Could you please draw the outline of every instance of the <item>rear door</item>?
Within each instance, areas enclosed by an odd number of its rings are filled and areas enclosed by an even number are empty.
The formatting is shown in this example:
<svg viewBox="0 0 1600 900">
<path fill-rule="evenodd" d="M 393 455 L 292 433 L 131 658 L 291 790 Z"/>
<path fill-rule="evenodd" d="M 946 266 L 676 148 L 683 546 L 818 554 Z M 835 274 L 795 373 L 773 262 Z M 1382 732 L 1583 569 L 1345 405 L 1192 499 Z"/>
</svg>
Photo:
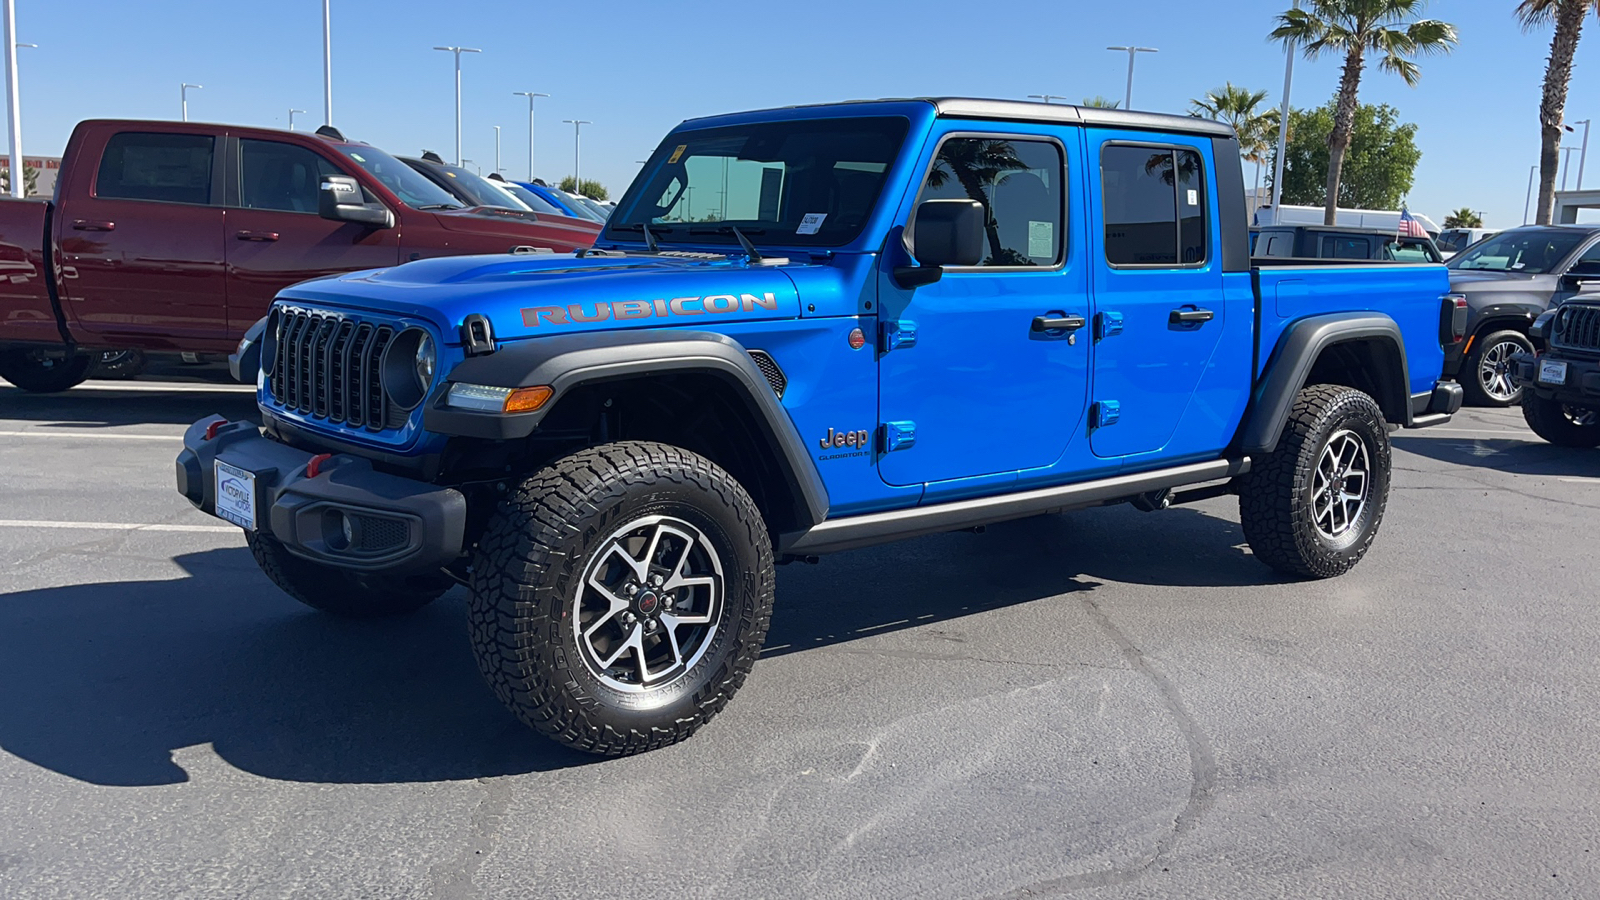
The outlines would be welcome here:
<svg viewBox="0 0 1600 900">
<path fill-rule="evenodd" d="M 399 228 L 379 229 L 353 223 L 324 220 L 318 214 L 318 190 L 323 175 L 349 173 L 334 160 L 298 143 L 242 137 L 230 141 L 230 178 L 226 237 L 228 328 L 237 337 L 265 313 L 277 292 L 286 286 L 315 277 L 370 268 L 391 266 L 399 263 Z"/>
<path fill-rule="evenodd" d="M 1094 278 L 1096 320 L 1090 443 L 1096 457 L 1111 458 L 1160 451 L 1171 442 L 1222 338 L 1226 323 L 1221 262 L 1212 212 L 1209 141 L 1188 141 L 1168 135 L 1093 129 L 1087 132 L 1089 151 L 1100 167 L 1092 188 L 1104 239 Z"/>
<path fill-rule="evenodd" d="M 139 341 L 141 346 L 191 350 L 217 348 L 227 343 L 220 152 L 221 136 L 178 125 L 167 130 L 153 123 L 110 134 L 97 161 L 88 158 L 76 166 L 78 174 L 61 192 L 63 200 L 55 228 L 62 265 L 61 295 L 82 328 L 113 341 L 120 336 Z M 81 145 L 92 155 L 93 141 Z"/>
</svg>

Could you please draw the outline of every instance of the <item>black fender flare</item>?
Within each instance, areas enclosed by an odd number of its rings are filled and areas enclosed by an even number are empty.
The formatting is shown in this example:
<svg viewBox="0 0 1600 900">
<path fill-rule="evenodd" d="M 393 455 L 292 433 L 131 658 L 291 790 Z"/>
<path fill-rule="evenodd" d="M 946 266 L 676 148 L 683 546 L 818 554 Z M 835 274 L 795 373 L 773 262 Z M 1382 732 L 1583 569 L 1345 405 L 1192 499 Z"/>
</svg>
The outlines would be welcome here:
<svg viewBox="0 0 1600 900">
<path fill-rule="evenodd" d="M 1305 384 L 1318 359 L 1326 349 L 1343 343 L 1372 341 L 1388 348 L 1388 367 L 1393 371 L 1374 373 L 1382 382 L 1398 378 L 1398 393 L 1391 397 L 1382 396 L 1373 398 L 1390 414 L 1399 409 L 1402 419 L 1394 424 L 1409 426 L 1412 420 L 1409 375 L 1402 334 L 1398 324 L 1386 314 L 1367 312 L 1349 312 L 1310 316 L 1295 322 L 1285 329 L 1268 359 L 1264 376 L 1259 380 L 1240 439 L 1240 450 L 1247 454 L 1265 454 L 1274 450 L 1291 413 L 1296 397 Z"/>
<path fill-rule="evenodd" d="M 826 488 L 792 421 L 745 348 L 735 340 L 719 333 L 684 330 L 618 331 L 556 335 L 505 343 L 494 353 L 467 358 L 455 367 L 425 402 L 424 427 L 430 432 L 491 440 L 519 440 L 532 434 L 548 411 L 556 407 L 564 395 L 578 386 L 668 372 L 693 372 L 711 374 L 727 382 L 745 402 L 785 477 L 795 502 L 793 518 L 809 527 L 826 520 L 829 504 Z M 539 410 L 527 413 L 497 414 L 449 408 L 443 402 L 452 382 L 508 387 L 550 386 L 555 394 Z"/>
</svg>

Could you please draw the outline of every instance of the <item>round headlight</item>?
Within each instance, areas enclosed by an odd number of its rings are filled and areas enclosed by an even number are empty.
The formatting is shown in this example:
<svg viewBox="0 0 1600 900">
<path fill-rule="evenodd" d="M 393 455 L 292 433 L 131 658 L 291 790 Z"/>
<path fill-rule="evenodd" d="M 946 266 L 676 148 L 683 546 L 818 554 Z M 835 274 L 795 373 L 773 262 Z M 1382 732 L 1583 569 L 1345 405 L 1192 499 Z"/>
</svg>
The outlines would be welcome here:
<svg viewBox="0 0 1600 900">
<path fill-rule="evenodd" d="M 432 383 L 435 373 L 437 359 L 435 344 L 430 335 L 423 334 L 418 344 L 415 356 L 415 370 L 419 385 L 425 392 Z"/>
</svg>

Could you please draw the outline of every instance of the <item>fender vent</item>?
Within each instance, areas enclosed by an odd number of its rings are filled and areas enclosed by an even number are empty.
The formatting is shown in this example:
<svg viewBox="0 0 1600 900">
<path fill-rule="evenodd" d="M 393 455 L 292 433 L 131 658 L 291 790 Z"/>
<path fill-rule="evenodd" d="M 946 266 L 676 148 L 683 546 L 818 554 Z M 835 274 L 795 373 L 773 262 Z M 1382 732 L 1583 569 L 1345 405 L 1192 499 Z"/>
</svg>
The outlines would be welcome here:
<svg viewBox="0 0 1600 900">
<path fill-rule="evenodd" d="M 753 349 L 749 354 L 752 360 L 769 383 L 779 400 L 784 396 L 787 384 L 786 376 L 778 365 L 767 352 Z"/>
</svg>

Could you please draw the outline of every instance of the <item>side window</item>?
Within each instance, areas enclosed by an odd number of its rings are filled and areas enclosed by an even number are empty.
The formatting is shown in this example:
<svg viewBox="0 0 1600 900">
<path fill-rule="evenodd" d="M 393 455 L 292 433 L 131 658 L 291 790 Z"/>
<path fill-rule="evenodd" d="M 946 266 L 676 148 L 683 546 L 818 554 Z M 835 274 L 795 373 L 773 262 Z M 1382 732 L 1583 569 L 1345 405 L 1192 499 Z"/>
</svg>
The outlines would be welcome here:
<svg viewBox="0 0 1600 900">
<path fill-rule="evenodd" d="M 1372 258 L 1370 239 L 1365 237 L 1341 236 L 1324 236 L 1320 256 L 1324 258 L 1365 260 Z"/>
<path fill-rule="evenodd" d="M 1200 154 L 1188 149 L 1108 145 L 1102 150 L 1101 167 L 1106 256 L 1111 265 L 1184 267 L 1203 265 L 1209 258 L 1206 212 L 1205 180 Z"/>
<path fill-rule="evenodd" d="M 1573 274 L 1591 275 L 1600 274 L 1600 242 L 1596 242 L 1582 252 L 1567 271 Z"/>
<path fill-rule="evenodd" d="M 929 173 L 920 199 L 974 199 L 983 205 L 987 213 L 986 236 L 988 250 L 980 267 L 1052 267 L 1062 259 L 1063 237 L 1064 162 L 1059 145 L 1043 140 L 956 137 L 944 141 Z"/>
<path fill-rule="evenodd" d="M 108 141 L 97 172 L 94 193 L 97 198 L 145 200 L 208 206 L 212 201 L 212 166 L 215 137 L 203 135 L 124 132 L 113 135 Z"/>
<path fill-rule="evenodd" d="M 296 145 L 275 141 L 244 139 L 240 141 L 240 203 L 243 208 L 313 213 L 318 211 L 318 190 L 322 176 L 341 173 L 333 164 L 312 151 Z"/>
<path fill-rule="evenodd" d="M 1270 257 L 1291 255 L 1289 251 L 1290 241 L 1284 235 L 1272 234 L 1267 236 L 1265 249 L 1261 255 Z"/>
<path fill-rule="evenodd" d="M 1426 244 L 1419 242 L 1404 242 L 1394 241 L 1385 244 L 1385 258 L 1396 261 L 1420 263 L 1438 261 L 1430 251 Z"/>
</svg>

